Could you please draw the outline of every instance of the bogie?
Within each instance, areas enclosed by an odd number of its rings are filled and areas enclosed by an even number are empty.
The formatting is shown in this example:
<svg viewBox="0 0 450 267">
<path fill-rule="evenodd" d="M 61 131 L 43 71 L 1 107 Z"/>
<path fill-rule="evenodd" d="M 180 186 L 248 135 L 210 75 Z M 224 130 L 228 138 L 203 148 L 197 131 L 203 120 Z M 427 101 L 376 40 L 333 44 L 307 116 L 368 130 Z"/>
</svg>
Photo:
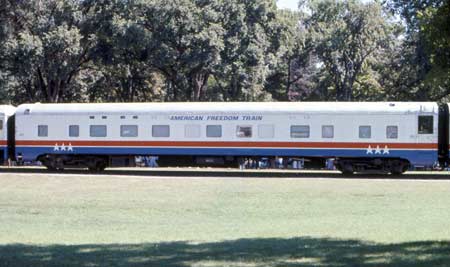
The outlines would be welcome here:
<svg viewBox="0 0 450 267">
<path fill-rule="evenodd" d="M 348 158 L 342 159 L 336 159 L 335 164 L 336 168 L 344 174 L 347 175 L 352 174 L 355 172 L 359 172 L 363 173 L 366 172 L 377 171 L 383 173 L 390 173 L 394 175 L 400 175 L 407 171 L 410 165 L 408 161 L 403 159 L 381 158 Z"/>
</svg>

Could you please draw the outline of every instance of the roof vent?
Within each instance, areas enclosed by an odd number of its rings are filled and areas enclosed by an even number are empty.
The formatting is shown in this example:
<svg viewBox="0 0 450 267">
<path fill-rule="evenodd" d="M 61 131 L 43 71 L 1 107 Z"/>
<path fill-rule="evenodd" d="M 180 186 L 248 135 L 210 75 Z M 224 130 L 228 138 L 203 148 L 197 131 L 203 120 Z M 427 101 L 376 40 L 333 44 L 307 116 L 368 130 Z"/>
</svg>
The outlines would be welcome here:
<svg viewBox="0 0 450 267">
<path fill-rule="evenodd" d="M 394 107 L 395 105 L 395 103 L 390 103 L 389 106 Z"/>
<path fill-rule="evenodd" d="M 30 109 L 25 109 L 24 111 L 24 115 L 29 115 L 30 113 Z"/>
</svg>

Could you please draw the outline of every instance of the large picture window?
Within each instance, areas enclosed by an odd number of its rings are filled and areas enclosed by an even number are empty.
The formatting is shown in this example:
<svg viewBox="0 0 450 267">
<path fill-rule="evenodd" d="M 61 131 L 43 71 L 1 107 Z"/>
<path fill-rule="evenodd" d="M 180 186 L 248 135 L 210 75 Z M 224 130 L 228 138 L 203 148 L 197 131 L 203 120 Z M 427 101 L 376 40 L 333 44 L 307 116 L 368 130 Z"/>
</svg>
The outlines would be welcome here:
<svg viewBox="0 0 450 267">
<path fill-rule="evenodd" d="M 236 129 L 236 136 L 242 138 L 248 138 L 252 137 L 252 127 L 250 126 L 237 126 Z"/>
<path fill-rule="evenodd" d="M 153 125 L 152 128 L 152 136 L 155 137 L 169 137 L 170 135 L 170 129 L 169 125 Z"/>
<path fill-rule="evenodd" d="M 309 138 L 310 134 L 310 126 L 308 125 L 292 125 L 291 127 L 291 131 L 290 133 L 292 138 Z"/>
<path fill-rule="evenodd" d="M 206 132 L 207 133 L 207 137 L 222 137 L 222 126 L 220 125 L 207 125 Z"/>
<path fill-rule="evenodd" d="M 120 127 L 121 137 L 137 137 L 138 135 L 138 126 L 136 125 L 121 125 Z"/>
<path fill-rule="evenodd" d="M 107 126 L 105 125 L 90 125 L 90 136 L 93 137 L 106 137 L 107 135 Z"/>
</svg>

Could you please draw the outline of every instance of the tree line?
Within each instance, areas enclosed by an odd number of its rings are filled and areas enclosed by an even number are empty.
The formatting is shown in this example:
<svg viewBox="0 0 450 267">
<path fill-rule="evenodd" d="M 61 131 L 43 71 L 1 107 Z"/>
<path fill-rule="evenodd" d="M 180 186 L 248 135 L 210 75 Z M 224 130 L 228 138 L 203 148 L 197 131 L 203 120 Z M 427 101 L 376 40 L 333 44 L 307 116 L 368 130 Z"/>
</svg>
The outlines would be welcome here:
<svg viewBox="0 0 450 267">
<path fill-rule="evenodd" d="M 450 0 L 392 0 L 363 2 L 355 0 L 301 0 L 297 11 L 276 9 L 276 0 L 0 0 L 0 98 L 2 103 L 45 102 L 135 102 L 158 101 L 317 101 L 446 101 L 450 100 Z"/>
</svg>

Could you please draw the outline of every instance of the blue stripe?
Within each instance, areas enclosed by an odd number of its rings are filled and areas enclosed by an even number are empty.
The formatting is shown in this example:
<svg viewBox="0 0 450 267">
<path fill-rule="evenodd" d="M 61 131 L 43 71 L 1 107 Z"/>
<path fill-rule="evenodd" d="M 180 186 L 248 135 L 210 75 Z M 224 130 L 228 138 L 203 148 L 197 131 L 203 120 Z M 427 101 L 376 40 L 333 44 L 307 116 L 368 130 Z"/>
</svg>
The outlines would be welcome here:
<svg viewBox="0 0 450 267">
<path fill-rule="evenodd" d="M 8 147 L 6 146 L 0 146 L 0 149 L 3 150 L 3 159 L 6 161 L 8 158 Z"/>
<path fill-rule="evenodd" d="M 279 156 L 302 157 L 381 157 L 402 158 L 408 160 L 411 164 L 416 165 L 431 166 L 436 162 L 438 157 L 437 150 L 390 150 L 390 154 L 375 154 L 367 155 L 366 149 L 290 149 L 277 148 L 275 149 L 261 148 L 179 148 L 137 147 L 74 147 L 72 152 L 64 151 L 54 151 L 52 147 L 16 147 L 16 155 L 21 153 L 25 161 L 35 161 L 39 155 L 46 154 L 81 154 L 104 155 L 202 155 L 235 156 Z"/>
</svg>

